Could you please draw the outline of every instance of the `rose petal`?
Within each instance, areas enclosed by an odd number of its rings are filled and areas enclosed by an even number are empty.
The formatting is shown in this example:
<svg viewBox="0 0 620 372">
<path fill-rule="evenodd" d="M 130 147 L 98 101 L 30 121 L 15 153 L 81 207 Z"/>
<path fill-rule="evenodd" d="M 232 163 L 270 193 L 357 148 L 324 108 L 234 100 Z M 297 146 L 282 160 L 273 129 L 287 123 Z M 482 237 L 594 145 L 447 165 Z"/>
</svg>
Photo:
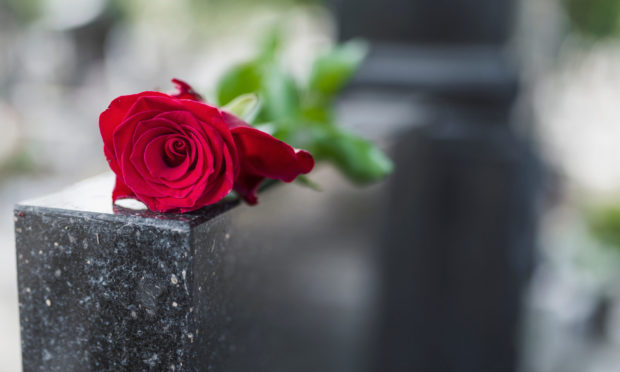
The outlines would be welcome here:
<svg viewBox="0 0 620 372">
<path fill-rule="evenodd" d="M 108 147 L 104 146 L 104 154 L 109 165 L 112 170 L 115 174 L 120 174 L 120 168 L 116 160 L 116 157 L 112 154 L 110 149 Z"/>
<path fill-rule="evenodd" d="M 143 177 L 151 182 L 170 188 L 185 188 L 196 182 L 200 174 L 192 176 L 196 163 L 196 148 L 208 150 L 209 146 L 205 139 L 206 133 L 202 130 L 201 126 L 191 114 L 187 112 L 176 113 L 169 112 L 157 116 L 153 119 L 141 122 L 136 126 L 133 144 L 135 154 L 131 159 L 136 169 L 141 173 Z M 165 150 L 161 147 L 158 153 L 161 159 L 160 163 L 154 163 L 151 157 L 151 167 L 143 166 L 147 156 L 154 156 L 151 150 L 147 152 L 147 146 L 149 142 L 155 140 L 155 135 L 164 135 L 182 138 L 188 142 L 189 159 L 183 164 L 188 164 L 186 168 L 189 172 L 183 177 L 170 174 L 163 176 L 160 172 L 155 170 L 163 160 Z M 193 125 L 180 124 L 168 119 L 174 119 L 188 123 L 192 123 Z M 207 175 L 211 172 L 210 168 L 204 169 L 199 169 Z M 206 151 L 207 163 L 211 158 L 210 152 Z M 198 166 L 202 167 L 205 160 L 201 158 Z M 174 197 L 179 197 L 181 193 L 176 193 Z M 136 139 L 137 134 L 141 137 Z"/>
<path fill-rule="evenodd" d="M 258 189 L 265 177 L 257 175 L 242 171 L 239 175 L 234 184 L 234 189 L 248 204 L 252 205 L 256 205 L 258 202 L 257 195 Z"/>
<path fill-rule="evenodd" d="M 176 136 L 170 136 L 164 144 L 164 160 L 169 167 L 175 167 L 179 165 L 188 159 L 188 154 L 189 146 L 186 139 L 178 135 Z"/>
<path fill-rule="evenodd" d="M 245 122 L 241 119 L 234 115 L 226 111 L 221 111 L 222 117 L 228 128 L 231 130 L 239 127 L 252 128 L 249 124 Z"/>
<path fill-rule="evenodd" d="M 214 168 L 215 164 L 219 164 L 220 150 L 224 143 L 222 142 L 221 135 L 207 124 L 198 121 L 192 113 L 185 111 L 178 111 L 176 112 L 167 112 L 157 116 L 157 118 L 164 118 L 178 123 L 179 132 L 184 136 L 190 140 L 191 145 L 189 150 L 190 164 L 190 170 L 193 173 L 202 172 L 206 177 L 213 173 L 217 173 L 218 169 Z M 196 178 L 183 181 L 186 184 L 176 184 L 165 183 L 170 186 L 175 187 L 188 187 L 192 183 L 196 182 Z M 188 172 L 188 179 L 192 175 Z"/>
<path fill-rule="evenodd" d="M 141 121 L 150 119 L 157 115 L 158 111 L 146 111 L 148 112 L 139 113 L 124 119 L 113 132 L 112 140 L 112 144 L 109 148 L 111 149 L 111 153 L 114 157 L 115 161 L 120 165 L 120 160 L 124 151 L 131 147 L 130 145 L 136 135 L 136 127 Z"/>
<path fill-rule="evenodd" d="M 114 188 L 112 196 L 113 202 L 114 202 L 119 199 L 129 198 L 133 198 L 136 196 L 134 192 L 127 186 L 122 182 L 119 177 L 116 177 L 115 187 Z"/>
<path fill-rule="evenodd" d="M 297 151 L 289 145 L 264 132 L 253 128 L 237 127 L 232 130 L 233 135 L 242 163 L 242 168 L 247 172 L 274 179 L 278 179 L 287 182 L 293 181 L 298 175 L 308 173 L 311 171 L 314 165 L 314 161 L 311 155 L 303 150 Z"/>
<path fill-rule="evenodd" d="M 219 173 L 217 177 L 212 177 L 211 181 L 198 202 L 211 204 L 212 203 L 219 200 L 228 194 L 233 188 L 235 178 L 232 171 L 230 171 L 235 165 L 233 161 L 233 155 L 228 147 L 222 147 L 223 151 L 220 152 L 220 157 Z"/>
<path fill-rule="evenodd" d="M 166 142 L 171 140 L 170 135 L 168 136 L 161 136 L 153 140 L 146 145 L 144 155 L 144 164 L 153 178 L 157 179 L 174 181 L 182 177 L 186 174 L 189 166 L 189 160 L 187 157 L 174 166 L 170 166 L 166 161 L 165 156 L 165 152 Z"/>
<path fill-rule="evenodd" d="M 240 173 L 235 182 L 234 189 L 250 204 L 256 204 L 257 200 L 256 193 L 264 178 L 278 179 L 287 182 L 293 181 L 298 175 L 309 173 L 314 166 L 314 159 L 308 152 L 294 149 L 290 146 L 266 133 L 250 127 L 238 126 L 231 130 L 237 147 L 241 164 Z"/>
<path fill-rule="evenodd" d="M 160 112 L 179 111 L 179 110 L 183 111 L 182 101 L 165 95 L 163 96 L 143 96 L 138 98 L 127 112 L 127 117 L 128 117 L 136 113 L 155 110 Z"/>
<path fill-rule="evenodd" d="M 232 172 L 229 171 L 234 166 L 230 149 L 224 145 L 224 141 L 213 128 L 204 125 L 203 129 L 208 133 L 209 146 L 203 147 L 212 149 L 214 162 L 213 163 L 214 171 L 204 183 L 204 189 L 197 189 L 188 194 L 185 201 L 180 201 L 175 198 L 159 198 L 160 207 L 167 206 L 181 206 L 180 203 L 187 204 L 193 203 L 197 206 L 203 206 L 214 203 L 220 200 L 232 190 L 234 179 Z M 196 207 L 186 207 L 182 205 L 181 211 L 185 212 L 196 209 Z"/>
<path fill-rule="evenodd" d="M 107 109 L 100 114 L 99 121 L 100 130 L 102 137 L 105 146 L 111 146 L 113 133 L 118 125 L 125 119 L 128 112 L 138 98 L 146 96 L 162 96 L 166 97 L 168 95 L 158 92 L 146 91 L 137 94 L 121 96 L 113 100 L 110 104 Z"/>
<path fill-rule="evenodd" d="M 132 139 L 132 143 L 123 154 L 121 162 L 124 178 L 126 183 L 136 190 L 140 190 L 139 194 L 147 194 L 151 196 L 165 196 L 168 192 L 168 188 L 163 185 L 159 177 L 153 174 L 152 169 L 149 169 L 145 161 L 145 157 L 147 157 L 147 146 L 154 141 L 158 139 L 166 139 L 168 136 L 176 134 L 175 128 L 175 124 L 162 119 L 150 119 L 140 123 L 137 127 L 134 137 L 139 137 L 136 139 Z M 161 151 L 158 155 L 162 158 Z M 151 151 L 155 150 L 151 147 Z"/>
<path fill-rule="evenodd" d="M 211 127 L 217 131 L 224 141 L 226 147 L 231 149 L 230 155 L 232 156 L 234 179 L 238 174 L 239 170 L 237 152 L 235 149 L 235 142 L 232 137 L 232 134 L 222 116 L 222 112 L 215 107 L 202 103 L 194 101 L 185 100 L 181 101 L 185 107 L 195 115 L 198 120 L 204 123 L 208 123 L 208 126 Z"/>
<path fill-rule="evenodd" d="M 199 101 L 203 101 L 202 96 L 196 92 L 194 90 L 189 84 L 179 79 L 174 78 L 171 80 L 175 87 L 178 91 L 177 93 L 170 95 L 178 99 L 186 99 Z"/>
</svg>

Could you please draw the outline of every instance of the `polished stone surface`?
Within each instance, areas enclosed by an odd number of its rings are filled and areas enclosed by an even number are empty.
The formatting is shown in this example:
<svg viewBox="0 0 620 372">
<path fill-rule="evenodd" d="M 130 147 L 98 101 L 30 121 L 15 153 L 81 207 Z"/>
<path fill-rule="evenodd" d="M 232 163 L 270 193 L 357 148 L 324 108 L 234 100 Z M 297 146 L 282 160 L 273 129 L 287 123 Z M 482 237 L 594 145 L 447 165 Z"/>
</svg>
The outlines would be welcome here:
<svg viewBox="0 0 620 372">
<path fill-rule="evenodd" d="M 226 325 L 230 320 L 224 288 L 220 281 L 223 251 L 229 238 L 227 210 L 237 203 L 229 202 L 184 215 L 157 214 L 149 211 L 112 207 L 110 194 L 113 177 L 107 175 L 86 181 L 66 191 L 44 198 L 17 204 L 14 213 L 17 259 L 23 371 L 195 371 L 218 370 L 230 346 L 226 339 Z"/>
</svg>

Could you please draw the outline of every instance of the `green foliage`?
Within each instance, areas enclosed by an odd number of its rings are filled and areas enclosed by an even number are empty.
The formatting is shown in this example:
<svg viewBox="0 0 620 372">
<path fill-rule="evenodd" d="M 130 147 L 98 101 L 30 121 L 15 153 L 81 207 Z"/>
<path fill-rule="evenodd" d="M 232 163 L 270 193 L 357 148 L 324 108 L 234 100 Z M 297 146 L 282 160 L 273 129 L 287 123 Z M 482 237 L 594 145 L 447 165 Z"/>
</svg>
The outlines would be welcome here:
<svg viewBox="0 0 620 372">
<path fill-rule="evenodd" d="M 23 23 L 27 23 L 31 22 L 35 20 L 40 16 L 43 11 L 43 5 L 41 0 L 7 0 L 2 2 L 4 2 L 7 8 L 9 8 L 16 17 L 18 21 Z"/>
<path fill-rule="evenodd" d="M 260 66 L 256 63 L 250 62 L 236 66 L 225 73 L 218 83 L 216 88 L 217 92 L 217 99 L 220 106 L 224 106 L 239 96 L 251 93 L 259 93 L 261 86 L 261 77 Z"/>
<path fill-rule="evenodd" d="M 342 90 L 358 68 L 367 53 L 367 45 L 360 41 L 351 41 L 335 47 L 319 57 L 313 62 L 310 75 L 304 84 L 297 83 L 290 73 L 283 68 L 279 61 L 279 52 L 282 44 L 281 35 L 278 31 L 273 31 L 266 39 L 258 56 L 252 60 L 234 67 L 224 74 L 215 89 L 219 105 L 226 105 L 239 96 L 251 93 L 258 95 L 262 104 L 255 120 L 250 122 L 260 128 L 268 128 L 270 133 L 295 147 L 307 149 L 312 153 L 317 161 L 327 161 L 336 166 L 348 179 L 358 184 L 365 184 L 383 179 L 392 171 L 393 165 L 389 158 L 371 142 L 341 128 L 334 122 L 333 103 L 338 93 Z M 310 180 L 304 178 L 302 183 L 317 188 Z"/>
<path fill-rule="evenodd" d="M 300 109 L 299 95 L 297 86 L 291 75 L 275 64 L 268 63 L 264 67 L 262 72 L 261 93 L 264 101 L 264 118 L 267 121 L 280 120 L 290 120 L 295 118 Z"/>
<path fill-rule="evenodd" d="M 309 90 L 329 98 L 340 91 L 353 75 L 365 57 L 368 49 L 367 44 L 360 41 L 352 41 L 336 48 L 321 56 L 314 61 L 308 85 Z"/>
<path fill-rule="evenodd" d="M 620 252 L 620 206 L 616 205 L 600 207 L 591 211 L 588 217 L 588 223 L 591 231 L 595 238 L 596 238 L 606 245 L 612 247 Z"/>
<path fill-rule="evenodd" d="M 563 0 L 566 11 L 572 28 L 582 35 L 596 39 L 608 37 L 617 36 L 620 32 L 620 0 Z"/>
<path fill-rule="evenodd" d="M 374 182 L 382 179 L 393 170 L 393 164 L 389 158 L 371 142 L 356 135 L 339 130 L 332 130 L 325 136 L 317 137 L 314 149 L 314 152 L 317 157 L 329 160 L 343 173 L 352 181 L 358 184 L 364 184 Z"/>
</svg>

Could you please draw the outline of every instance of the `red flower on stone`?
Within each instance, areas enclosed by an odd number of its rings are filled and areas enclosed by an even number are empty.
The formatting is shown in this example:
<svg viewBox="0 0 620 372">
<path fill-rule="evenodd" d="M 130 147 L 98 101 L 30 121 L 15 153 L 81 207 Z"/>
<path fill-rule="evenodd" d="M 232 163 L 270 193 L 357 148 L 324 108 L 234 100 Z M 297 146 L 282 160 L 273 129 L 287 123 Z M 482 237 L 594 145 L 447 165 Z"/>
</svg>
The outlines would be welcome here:
<svg viewBox="0 0 620 372">
<path fill-rule="evenodd" d="M 111 168 L 117 177 L 112 201 L 123 198 L 135 198 L 146 204 L 149 209 L 160 212 L 189 212 L 219 201 L 233 189 L 249 204 L 257 204 L 256 193 L 261 182 L 266 178 L 292 182 L 298 175 L 310 172 L 315 164 L 309 152 L 295 149 L 270 135 L 254 128 L 235 116 L 201 101 L 201 97 L 185 82 L 173 79 L 179 92 L 172 95 L 151 91 L 115 98 L 100 116 L 99 125 L 104 144 L 104 152 Z"/>
</svg>

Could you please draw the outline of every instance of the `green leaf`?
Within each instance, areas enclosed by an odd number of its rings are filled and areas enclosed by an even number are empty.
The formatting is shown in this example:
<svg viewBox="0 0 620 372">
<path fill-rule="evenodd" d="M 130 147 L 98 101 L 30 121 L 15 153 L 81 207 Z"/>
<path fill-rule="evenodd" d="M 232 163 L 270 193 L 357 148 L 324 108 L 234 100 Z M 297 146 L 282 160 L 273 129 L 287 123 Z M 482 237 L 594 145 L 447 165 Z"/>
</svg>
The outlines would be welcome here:
<svg viewBox="0 0 620 372">
<path fill-rule="evenodd" d="M 315 155 L 319 158 L 326 158 L 332 162 L 352 181 L 359 184 L 365 184 L 381 180 L 392 172 L 393 168 L 393 163 L 382 151 L 371 142 L 367 140 L 352 134 L 340 131 L 335 131 L 321 138 L 318 138 L 315 145 Z"/>
<path fill-rule="evenodd" d="M 329 97 L 340 91 L 353 75 L 367 54 L 368 48 L 366 43 L 358 40 L 354 40 L 335 47 L 327 53 L 317 58 L 313 64 L 309 81 L 308 88 L 312 91 L 320 94 Z"/>
<path fill-rule="evenodd" d="M 620 251 L 620 205 L 611 204 L 600 207 L 594 208 L 586 214 L 588 224 L 591 232 L 595 238 L 619 251 Z"/>
<path fill-rule="evenodd" d="M 333 117 L 333 113 L 330 105 L 326 103 L 324 104 L 320 102 L 315 102 L 313 103 L 304 105 L 301 110 L 301 116 L 305 119 L 312 122 L 319 123 L 327 124 L 332 122 Z"/>
<path fill-rule="evenodd" d="M 584 36 L 590 37 L 595 40 L 610 37 L 617 37 L 620 33 L 620 1 L 616 0 L 564 0 L 563 3 L 571 28 Z"/>
<path fill-rule="evenodd" d="M 240 118 L 249 123 L 253 121 L 256 116 L 261 105 L 257 95 L 252 93 L 239 96 L 222 108 L 222 109 Z"/>
<path fill-rule="evenodd" d="M 261 102 L 261 109 L 258 114 L 258 122 L 273 122 L 277 127 L 279 123 L 289 123 L 293 122 L 292 118 L 298 117 L 300 109 L 298 88 L 292 76 L 275 63 L 261 63 L 257 61 L 252 61 L 235 67 L 228 71 L 220 80 L 217 86 L 217 99 L 220 106 L 226 105 L 239 96 L 251 93 L 257 94 Z"/>
<path fill-rule="evenodd" d="M 242 64 L 236 66 L 227 71 L 218 82 L 216 89 L 217 100 L 219 105 L 223 106 L 229 103 L 234 99 L 242 95 L 250 93 L 258 93 L 261 87 L 261 66 L 257 63 L 253 61 Z"/>
<path fill-rule="evenodd" d="M 274 64 L 265 66 L 262 77 L 261 98 L 263 100 L 264 114 L 261 118 L 264 121 L 270 121 L 276 123 L 299 116 L 299 94 L 297 86 L 293 78 L 278 65 Z"/>
</svg>

